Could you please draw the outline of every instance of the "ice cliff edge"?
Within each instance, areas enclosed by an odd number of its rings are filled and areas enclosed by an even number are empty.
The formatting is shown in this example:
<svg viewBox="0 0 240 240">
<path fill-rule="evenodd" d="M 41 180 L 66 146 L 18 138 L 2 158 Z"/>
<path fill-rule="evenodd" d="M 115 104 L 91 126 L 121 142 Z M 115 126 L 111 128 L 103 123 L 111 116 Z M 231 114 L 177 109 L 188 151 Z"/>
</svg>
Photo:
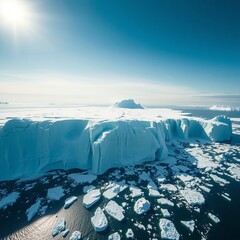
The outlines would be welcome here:
<svg viewBox="0 0 240 240">
<path fill-rule="evenodd" d="M 223 115 L 212 120 L 203 120 L 186 118 L 178 119 L 165 119 L 153 121 L 135 120 L 103 120 L 99 121 L 79 120 L 38 121 L 34 121 L 25 119 L 13 119 L 6 122 L 0 129 L 0 180 L 5 180 L 16 179 L 22 177 L 31 177 L 55 169 L 70 169 L 74 168 L 85 169 L 89 169 L 96 174 L 101 174 L 110 168 L 154 160 L 161 160 L 167 157 L 168 151 L 166 143 L 171 141 L 175 138 L 186 140 L 190 138 L 199 138 L 214 141 L 219 141 L 230 140 L 232 134 L 231 121 Z"/>
</svg>

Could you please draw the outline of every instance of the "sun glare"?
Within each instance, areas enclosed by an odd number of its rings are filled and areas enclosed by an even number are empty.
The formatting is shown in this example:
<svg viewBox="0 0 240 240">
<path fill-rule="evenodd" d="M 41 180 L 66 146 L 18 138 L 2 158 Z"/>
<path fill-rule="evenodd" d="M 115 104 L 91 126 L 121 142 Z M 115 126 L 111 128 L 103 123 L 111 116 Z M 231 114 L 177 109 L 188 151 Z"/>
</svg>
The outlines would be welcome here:
<svg viewBox="0 0 240 240">
<path fill-rule="evenodd" d="M 28 6 L 24 0 L 0 0 L 0 14 L 1 22 L 7 27 L 12 27 L 16 29 L 21 28 L 25 28 L 29 26 L 31 22 L 30 18 L 31 12 Z"/>
</svg>

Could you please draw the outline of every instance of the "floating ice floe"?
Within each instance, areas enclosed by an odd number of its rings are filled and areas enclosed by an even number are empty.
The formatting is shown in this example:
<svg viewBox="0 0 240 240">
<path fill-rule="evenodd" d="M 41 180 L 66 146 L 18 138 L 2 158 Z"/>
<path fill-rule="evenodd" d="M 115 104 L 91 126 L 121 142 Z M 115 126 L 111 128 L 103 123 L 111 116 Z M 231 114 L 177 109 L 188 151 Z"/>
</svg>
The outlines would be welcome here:
<svg viewBox="0 0 240 240">
<path fill-rule="evenodd" d="M 59 200 L 65 195 L 64 192 L 63 188 L 59 186 L 57 187 L 56 187 L 48 189 L 47 198 L 51 200 Z"/>
<path fill-rule="evenodd" d="M 73 180 L 74 180 L 76 184 L 88 183 L 92 183 L 93 181 L 97 179 L 97 176 L 92 174 L 85 174 L 75 173 L 71 173 L 73 174 L 69 174 L 68 177 Z"/>
<path fill-rule="evenodd" d="M 182 174 L 176 174 L 175 177 L 179 179 L 183 182 L 188 182 L 192 180 L 193 178 L 194 177 L 185 173 L 180 173 Z"/>
<path fill-rule="evenodd" d="M 92 185 L 87 185 L 89 186 L 84 186 L 83 188 L 83 192 L 86 193 L 89 191 L 90 191 L 96 188 L 96 187 Z"/>
<path fill-rule="evenodd" d="M 63 231 L 62 230 L 61 234 L 64 239 L 68 234 L 69 232 L 69 229 L 67 229 Z"/>
<path fill-rule="evenodd" d="M 228 198 L 230 197 L 225 195 L 227 194 L 221 194 L 222 197 L 228 201 L 231 201 L 231 198 Z"/>
<path fill-rule="evenodd" d="M 181 237 L 180 236 L 175 227 L 172 221 L 169 220 L 164 218 L 161 218 L 159 224 L 159 226 L 161 230 L 161 237 L 162 239 L 177 240 Z"/>
<path fill-rule="evenodd" d="M 128 229 L 126 233 L 126 238 L 134 238 L 134 231 L 133 233 L 132 229 Z"/>
<path fill-rule="evenodd" d="M 212 190 L 211 189 L 205 186 L 201 185 L 198 187 L 205 192 L 208 193 Z"/>
<path fill-rule="evenodd" d="M 157 202 L 161 205 L 167 205 L 173 207 L 174 205 L 175 204 L 171 201 L 165 198 L 161 198 L 157 199 Z"/>
<path fill-rule="evenodd" d="M 107 203 L 107 204 L 105 208 L 106 212 L 111 216 L 116 219 L 116 220 L 121 221 L 124 219 L 124 215 L 123 213 L 125 212 L 122 206 L 118 205 L 115 201 L 111 200 Z"/>
<path fill-rule="evenodd" d="M 161 210 L 163 217 L 166 217 L 164 218 L 169 217 L 171 216 L 168 210 L 169 209 L 162 209 L 161 207 Z"/>
<path fill-rule="evenodd" d="M 216 175 L 212 174 L 210 174 L 210 176 L 213 180 L 215 182 L 221 185 L 222 186 L 227 185 L 225 184 L 229 184 L 230 183 L 226 180 Z"/>
<path fill-rule="evenodd" d="M 144 198 L 143 197 L 139 199 L 135 202 L 134 207 L 134 211 L 138 214 L 142 214 L 148 211 L 150 207 L 150 202 Z"/>
<path fill-rule="evenodd" d="M 186 189 L 184 190 L 180 190 L 181 195 L 182 195 L 189 204 L 193 206 L 197 205 L 201 205 L 205 203 L 205 200 L 202 194 L 201 193 L 196 191 L 197 190 Z"/>
<path fill-rule="evenodd" d="M 159 197 L 162 195 L 159 193 L 160 192 L 154 189 L 149 189 L 149 196 L 152 197 Z"/>
<path fill-rule="evenodd" d="M 100 232 L 105 230 L 106 229 L 108 225 L 108 221 L 104 213 L 100 207 L 98 207 L 95 212 L 93 217 L 91 218 L 91 222 L 96 232 Z"/>
<path fill-rule="evenodd" d="M 65 229 L 66 224 L 66 220 L 63 218 L 59 218 L 54 226 L 52 232 L 52 236 L 54 237 L 59 233 L 64 231 Z"/>
<path fill-rule="evenodd" d="M 143 194 L 142 190 L 139 188 L 135 186 L 131 185 L 129 188 L 131 192 L 130 196 L 133 198 L 142 196 Z"/>
<path fill-rule="evenodd" d="M 10 205 L 13 205 L 17 200 L 20 196 L 20 193 L 18 192 L 13 192 L 7 195 L 7 196 L 0 200 L 0 209 L 3 208 L 5 208 Z"/>
<path fill-rule="evenodd" d="M 38 200 L 38 201 L 29 208 L 26 210 L 26 213 L 28 221 L 30 221 L 38 212 L 41 206 L 41 199 Z"/>
<path fill-rule="evenodd" d="M 219 223 L 220 221 L 220 219 L 218 217 L 211 213 L 208 213 L 208 217 L 215 223 Z"/>
<path fill-rule="evenodd" d="M 70 207 L 75 201 L 77 201 L 78 198 L 76 196 L 72 196 L 68 198 L 65 200 L 64 208 L 66 209 Z"/>
<path fill-rule="evenodd" d="M 181 221 L 182 224 L 188 229 L 192 232 L 193 232 L 195 227 L 195 223 L 192 219 L 191 221 Z"/>
<path fill-rule="evenodd" d="M 88 193 L 84 195 L 83 200 L 83 204 L 86 208 L 90 208 L 93 205 L 100 200 L 101 196 L 101 193 L 99 189 L 94 189 L 88 192 Z"/>
<path fill-rule="evenodd" d="M 81 239 L 81 235 L 82 235 L 80 231 L 74 231 L 70 237 L 69 240 L 80 240 Z"/>
<path fill-rule="evenodd" d="M 114 233 L 108 236 L 108 240 L 121 240 L 120 234 L 117 232 Z"/>
<path fill-rule="evenodd" d="M 125 190 L 128 186 L 129 185 L 125 184 L 125 181 L 121 181 L 123 182 L 116 182 L 112 183 L 112 187 L 111 187 L 104 192 L 103 191 L 103 196 L 108 199 L 109 199 L 109 200 L 114 198 L 115 197 L 121 192 Z"/>
</svg>

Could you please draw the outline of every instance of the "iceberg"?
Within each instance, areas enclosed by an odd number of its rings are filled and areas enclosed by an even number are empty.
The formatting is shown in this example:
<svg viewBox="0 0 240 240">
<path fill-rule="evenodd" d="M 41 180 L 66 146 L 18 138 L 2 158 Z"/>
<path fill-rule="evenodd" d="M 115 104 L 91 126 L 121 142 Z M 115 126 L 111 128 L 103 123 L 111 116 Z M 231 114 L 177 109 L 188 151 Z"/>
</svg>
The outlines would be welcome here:
<svg viewBox="0 0 240 240">
<path fill-rule="evenodd" d="M 182 224 L 188 229 L 192 232 L 194 232 L 195 224 L 196 223 L 192 220 L 190 221 L 181 221 Z"/>
<path fill-rule="evenodd" d="M 75 201 L 77 201 L 78 198 L 76 196 L 72 196 L 70 197 L 65 200 L 64 209 L 66 209 L 70 207 Z"/>
<path fill-rule="evenodd" d="M 113 106 L 113 107 L 118 108 L 122 108 L 137 109 L 142 109 L 144 108 L 140 105 L 142 104 L 139 104 L 135 103 L 133 99 L 129 99 L 127 100 L 123 100 L 119 102 L 116 102 Z"/>
<path fill-rule="evenodd" d="M 80 231 L 74 231 L 70 237 L 69 240 L 80 240 L 82 235 Z"/>
<path fill-rule="evenodd" d="M 121 240 L 121 237 L 119 233 L 117 232 L 114 233 L 110 235 L 109 234 L 108 240 Z"/>
<path fill-rule="evenodd" d="M 215 223 L 219 223 L 220 221 L 220 219 L 218 217 L 211 213 L 208 213 L 208 217 Z"/>
<path fill-rule="evenodd" d="M 205 200 L 203 196 L 200 192 L 198 192 L 195 190 L 187 189 L 183 189 L 185 190 L 180 190 L 181 195 L 182 195 L 189 204 L 193 206 L 197 205 L 201 205 L 205 203 Z"/>
<path fill-rule="evenodd" d="M 126 238 L 134 238 L 134 234 L 132 230 L 133 229 L 128 229 L 126 233 Z"/>
<path fill-rule="evenodd" d="M 52 232 L 52 236 L 54 237 L 59 233 L 64 231 L 66 226 L 66 220 L 63 218 L 59 218 L 53 228 Z"/>
<path fill-rule="evenodd" d="M 167 219 L 163 218 L 161 219 L 160 220 L 159 224 L 161 231 L 161 237 L 162 239 L 177 240 L 181 237 L 180 236 L 175 227 L 172 221 L 171 221 Z"/>
<path fill-rule="evenodd" d="M 98 207 L 95 212 L 93 217 L 91 218 L 91 222 L 96 232 L 100 232 L 105 230 L 106 229 L 108 225 L 108 221 L 105 215 L 100 207 Z"/>
<path fill-rule="evenodd" d="M 152 109 L 142 109 L 138 110 L 126 109 L 103 109 L 97 110 L 97 117 L 89 110 L 86 115 L 71 119 L 57 118 L 52 120 L 30 119 L 10 119 L 0 126 L 0 181 L 17 179 L 24 177 L 36 177 L 51 170 L 62 169 L 67 170 L 76 168 L 84 170 L 88 170 L 93 174 L 69 174 L 69 178 L 71 178 L 77 183 L 89 182 L 90 183 L 96 179 L 95 175 L 101 174 L 114 167 L 119 167 L 138 164 L 143 162 L 156 160 L 160 161 L 166 159 L 168 155 L 168 143 L 175 140 L 175 138 L 187 141 L 192 138 L 196 138 L 211 141 L 221 141 L 230 140 L 232 136 L 232 128 L 230 119 L 223 116 L 217 117 L 211 120 L 182 116 L 180 114 L 170 110 Z M 167 117 L 170 114 L 171 118 Z"/>
<path fill-rule="evenodd" d="M 144 198 L 143 197 L 139 199 L 135 202 L 134 206 L 134 210 L 138 215 L 139 213 L 139 215 L 144 213 L 148 211 L 150 207 L 150 202 Z"/>
</svg>

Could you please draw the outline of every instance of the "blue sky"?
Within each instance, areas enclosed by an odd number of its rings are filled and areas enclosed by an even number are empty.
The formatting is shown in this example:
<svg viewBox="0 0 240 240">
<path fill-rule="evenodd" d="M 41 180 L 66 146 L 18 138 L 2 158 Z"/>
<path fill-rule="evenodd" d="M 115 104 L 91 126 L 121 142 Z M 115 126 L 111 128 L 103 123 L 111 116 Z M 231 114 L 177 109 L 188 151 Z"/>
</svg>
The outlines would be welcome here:
<svg viewBox="0 0 240 240">
<path fill-rule="evenodd" d="M 0 86 L 0 101 L 18 102 L 51 103 L 109 104 L 124 98 L 133 98 L 145 105 L 177 104 L 200 105 L 240 105 L 240 2 L 236 0 L 194 0 L 190 1 L 168 0 L 145 1 L 135 0 L 108 1 L 66 0 L 17 0 L 26 4 L 31 14 L 29 28 L 18 28 L 13 31 L 12 27 L 0 22 Z"/>
</svg>

